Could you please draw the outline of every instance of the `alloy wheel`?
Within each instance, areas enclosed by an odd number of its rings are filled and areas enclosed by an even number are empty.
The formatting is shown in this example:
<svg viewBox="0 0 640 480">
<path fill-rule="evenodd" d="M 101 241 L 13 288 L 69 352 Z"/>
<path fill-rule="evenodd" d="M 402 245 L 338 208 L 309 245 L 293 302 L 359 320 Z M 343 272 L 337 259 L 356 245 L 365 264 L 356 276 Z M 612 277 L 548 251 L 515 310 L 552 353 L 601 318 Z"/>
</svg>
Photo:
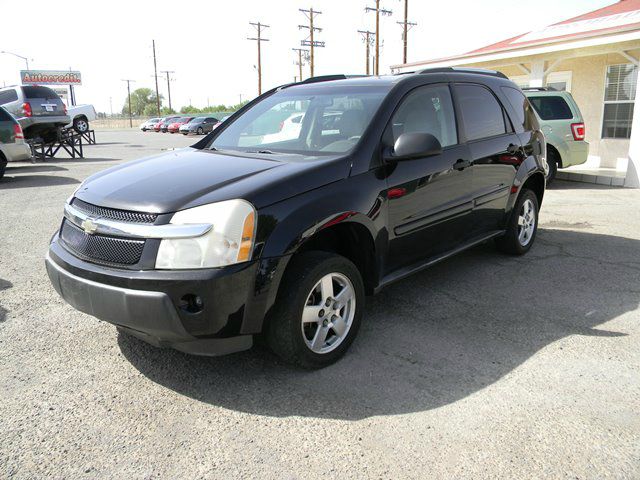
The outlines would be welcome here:
<svg viewBox="0 0 640 480">
<path fill-rule="evenodd" d="M 353 323 L 356 306 L 356 297 L 352 282 L 343 274 L 335 272 L 323 276 L 316 284 L 308 295 L 302 314 L 301 325 L 303 338 L 308 348 L 316 354 L 326 354 L 337 348 L 346 338 Z"/>
<path fill-rule="evenodd" d="M 530 199 L 526 199 L 523 203 L 518 218 L 518 238 L 519 242 L 522 246 L 526 246 L 531 240 L 535 231 L 536 221 L 536 216 L 534 203 Z"/>
</svg>

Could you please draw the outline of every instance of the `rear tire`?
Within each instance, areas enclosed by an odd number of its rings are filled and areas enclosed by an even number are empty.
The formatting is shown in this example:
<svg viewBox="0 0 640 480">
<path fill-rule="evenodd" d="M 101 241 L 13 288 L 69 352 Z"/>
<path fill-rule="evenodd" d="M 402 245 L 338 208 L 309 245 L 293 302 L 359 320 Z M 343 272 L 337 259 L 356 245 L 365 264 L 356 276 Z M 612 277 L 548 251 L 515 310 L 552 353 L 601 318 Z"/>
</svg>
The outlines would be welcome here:
<svg viewBox="0 0 640 480">
<path fill-rule="evenodd" d="M 83 134 L 81 133 L 85 133 L 90 130 L 89 129 L 89 123 L 87 119 L 83 117 L 80 117 L 73 120 L 73 129 L 77 132 Z"/>
<path fill-rule="evenodd" d="M 203 135 L 204 133 L 204 131 L 202 127 L 199 127 L 197 130 L 197 134 L 199 135 Z"/>
<path fill-rule="evenodd" d="M 555 152 L 547 148 L 547 162 L 549 170 L 547 175 L 546 180 L 547 185 L 552 183 L 556 176 L 559 164 L 559 160 Z"/>
<path fill-rule="evenodd" d="M 7 163 L 7 161 L 3 154 L 0 151 L 0 180 L 4 176 Z"/>
<path fill-rule="evenodd" d="M 512 255 L 522 255 L 528 252 L 534 242 L 537 231 L 539 206 L 537 196 L 532 190 L 524 189 L 521 192 L 511 214 L 505 235 L 495 240 L 499 250 Z"/>
<path fill-rule="evenodd" d="M 344 257 L 331 253 L 316 251 L 302 253 L 295 256 L 288 267 L 279 289 L 278 297 L 266 320 L 265 335 L 267 343 L 272 350 L 286 362 L 305 368 L 314 369 L 325 367 L 337 361 L 346 351 L 357 335 L 364 309 L 365 296 L 363 283 L 360 273 L 353 263 Z"/>
</svg>

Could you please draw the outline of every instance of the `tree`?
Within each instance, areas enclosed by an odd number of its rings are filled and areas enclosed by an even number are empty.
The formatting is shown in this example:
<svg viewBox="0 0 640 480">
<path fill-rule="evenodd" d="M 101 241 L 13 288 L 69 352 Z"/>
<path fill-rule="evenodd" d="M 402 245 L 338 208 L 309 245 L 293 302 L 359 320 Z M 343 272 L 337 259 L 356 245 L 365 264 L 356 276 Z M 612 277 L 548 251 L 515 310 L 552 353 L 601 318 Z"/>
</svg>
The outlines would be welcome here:
<svg viewBox="0 0 640 480">
<path fill-rule="evenodd" d="M 189 106 L 184 106 L 180 109 L 180 113 L 184 114 L 197 113 L 202 113 L 202 110 L 198 108 L 191 105 L 187 105 Z"/>
<path fill-rule="evenodd" d="M 131 92 L 131 111 L 133 115 L 140 116 L 144 114 L 148 114 L 155 115 L 157 112 L 157 106 L 156 95 L 154 91 L 148 88 L 139 88 Z M 123 115 L 128 115 L 128 98 L 125 98 L 124 105 L 122 111 Z M 156 109 L 151 113 L 151 109 L 147 109 L 148 106 L 152 106 Z M 160 95 L 160 101 L 162 102 L 164 96 Z"/>
</svg>

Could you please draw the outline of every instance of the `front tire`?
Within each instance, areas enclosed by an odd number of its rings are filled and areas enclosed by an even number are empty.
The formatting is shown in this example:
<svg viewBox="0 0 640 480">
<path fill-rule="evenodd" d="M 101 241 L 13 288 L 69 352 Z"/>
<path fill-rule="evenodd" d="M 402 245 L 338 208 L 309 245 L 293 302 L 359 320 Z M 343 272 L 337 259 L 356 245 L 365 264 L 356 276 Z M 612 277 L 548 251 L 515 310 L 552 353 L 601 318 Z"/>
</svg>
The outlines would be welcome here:
<svg viewBox="0 0 640 480">
<path fill-rule="evenodd" d="M 313 369 L 327 366 L 337 361 L 346 351 L 357 335 L 364 309 L 365 298 L 363 281 L 357 267 L 344 257 L 329 252 L 303 252 L 292 259 L 281 284 L 276 303 L 268 316 L 265 331 L 266 340 L 271 349 L 286 362 L 305 368 Z"/>
<path fill-rule="evenodd" d="M 532 190 L 526 189 L 521 192 L 515 205 L 508 223 L 506 234 L 495 241 L 500 250 L 506 253 L 514 255 L 522 255 L 528 252 L 534 242 L 537 231 L 539 203 L 536 195 Z"/>
</svg>

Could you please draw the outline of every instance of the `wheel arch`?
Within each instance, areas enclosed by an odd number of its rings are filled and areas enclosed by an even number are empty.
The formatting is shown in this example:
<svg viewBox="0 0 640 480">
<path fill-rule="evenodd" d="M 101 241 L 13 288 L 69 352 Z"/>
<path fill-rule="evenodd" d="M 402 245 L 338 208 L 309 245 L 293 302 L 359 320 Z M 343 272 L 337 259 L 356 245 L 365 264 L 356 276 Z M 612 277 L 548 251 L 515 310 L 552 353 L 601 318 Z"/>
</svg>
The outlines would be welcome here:
<svg viewBox="0 0 640 480">
<path fill-rule="evenodd" d="M 551 143 L 547 143 L 547 148 L 548 152 L 547 155 L 551 154 L 554 155 L 557 160 L 558 166 L 558 168 L 563 168 L 563 164 L 562 155 L 558 149 L 555 145 Z"/>
</svg>

